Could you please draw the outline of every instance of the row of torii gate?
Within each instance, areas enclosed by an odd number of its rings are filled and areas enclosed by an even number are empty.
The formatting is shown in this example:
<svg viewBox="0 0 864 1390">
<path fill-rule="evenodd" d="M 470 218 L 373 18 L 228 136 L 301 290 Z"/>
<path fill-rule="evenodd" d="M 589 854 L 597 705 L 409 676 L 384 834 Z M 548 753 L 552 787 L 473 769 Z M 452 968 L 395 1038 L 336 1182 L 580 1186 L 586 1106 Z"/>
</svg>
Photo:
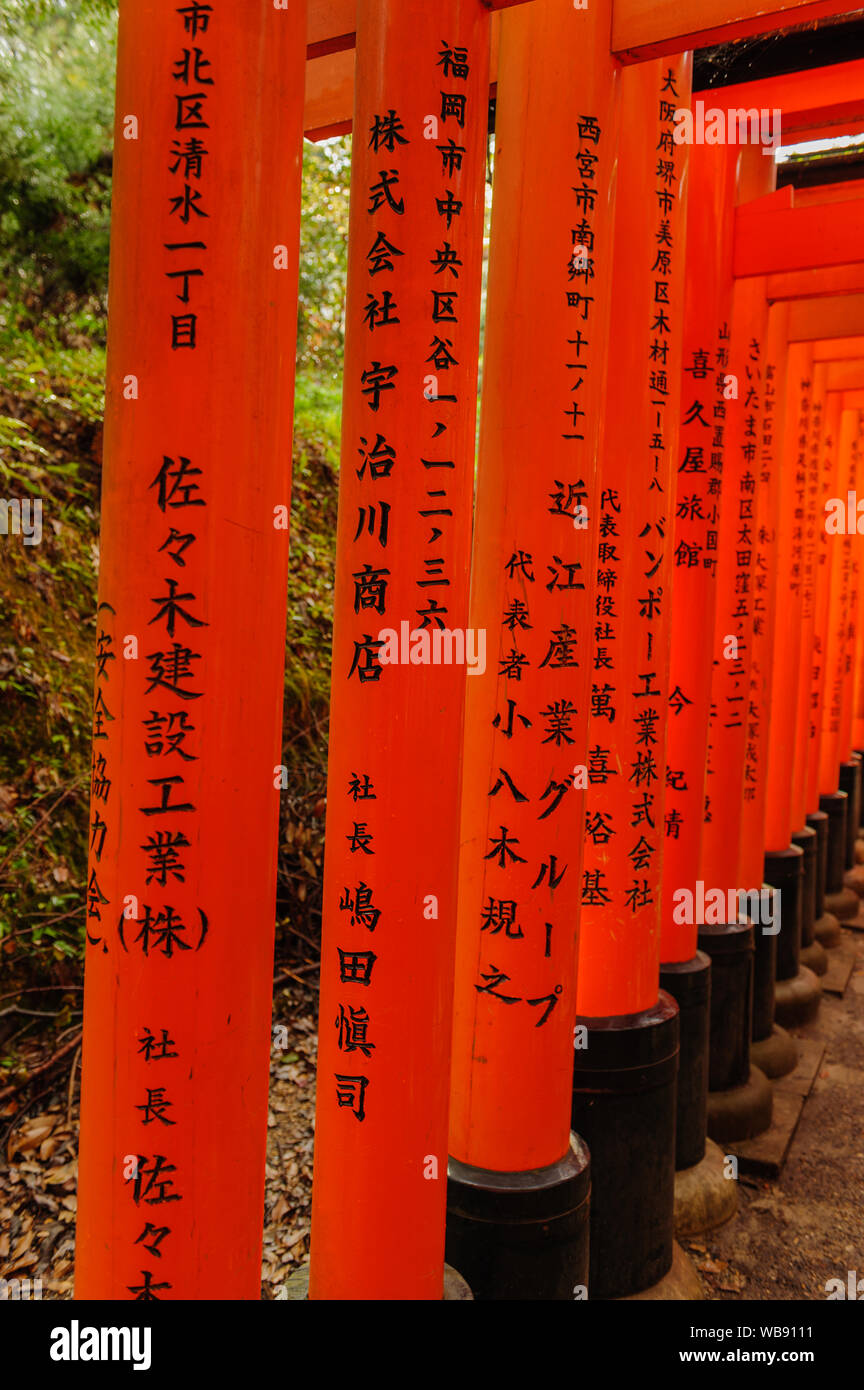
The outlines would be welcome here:
<svg viewBox="0 0 864 1390">
<path fill-rule="evenodd" d="M 812 1017 L 824 962 L 841 915 L 856 911 L 842 882 L 856 828 L 864 713 L 856 514 L 834 535 L 824 505 L 855 492 L 864 428 L 864 205 L 860 184 L 776 191 L 773 153 L 756 144 L 678 144 L 676 112 L 690 106 L 693 48 L 845 12 L 843 3 L 516 0 L 273 0 L 120 0 L 108 382 L 93 747 L 76 1297 L 105 1299 L 256 1299 L 260 1294 L 290 490 L 302 141 L 354 127 L 343 425 L 336 572 L 310 1298 L 441 1299 L 446 1258 L 479 1297 L 618 1298 L 689 1280 L 674 1247 L 675 1170 L 704 1183 L 713 1220 L 735 1204 L 705 1133 L 727 1143 L 771 1124 L 771 1076 L 795 1066 L 795 1043 L 776 1026 Z M 860 131 L 864 117 L 864 63 L 852 62 L 704 93 L 713 107 L 782 111 L 783 139 Z M 475 458 L 489 84 L 496 93 L 496 154 L 476 487 Z M 709 908 L 709 892 L 750 891 L 750 917 Z M 455 1273 L 445 1296 L 467 1296 Z"/>
</svg>

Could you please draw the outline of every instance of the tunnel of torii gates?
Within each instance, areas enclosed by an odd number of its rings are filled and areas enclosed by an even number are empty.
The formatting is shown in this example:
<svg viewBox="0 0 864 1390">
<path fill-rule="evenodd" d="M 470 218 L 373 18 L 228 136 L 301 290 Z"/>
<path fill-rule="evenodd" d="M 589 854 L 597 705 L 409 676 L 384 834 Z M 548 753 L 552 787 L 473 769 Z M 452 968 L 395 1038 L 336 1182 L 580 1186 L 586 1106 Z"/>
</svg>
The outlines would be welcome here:
<svg viewBox="0 0 864 1390">
<path fill-rule="evenodd" d="M 858 901 L 844 884 L 858 830 L 864 693 L 856 489 L 864 440 L 864 200 L 861 183 L 776 191 L 774 151 L 759 138 L 711 144 L 686 135 L 694 49 L 844 12 L 844 4 L 745 0 L 522 0 L 275 0 L 120 0 L 108 373 L 93 739 L 76 1296 L 85 1299 L 259 1299 L 261 1277 L 303 140 L 354 129 L 323 909 L 319 1064 L 310 1266 L 291 1282 L 292 1297 L 317 1299 L 585 1298 L 698 1295 L 697 1281 L 674 1237 L 727 1218 L 737 1200 L 721 1149 L 772 1125 L 772 1081 L 796 1066 L 793 1026 L 814 1016 L 829 952 Z M 852 62 L 710 91 L 712 107 L 782 113 L 782 141 L 864 129 L 864 63 Z M 495 91 L 496 158 L 475 479 L 489 90 Z"/>
</svg>

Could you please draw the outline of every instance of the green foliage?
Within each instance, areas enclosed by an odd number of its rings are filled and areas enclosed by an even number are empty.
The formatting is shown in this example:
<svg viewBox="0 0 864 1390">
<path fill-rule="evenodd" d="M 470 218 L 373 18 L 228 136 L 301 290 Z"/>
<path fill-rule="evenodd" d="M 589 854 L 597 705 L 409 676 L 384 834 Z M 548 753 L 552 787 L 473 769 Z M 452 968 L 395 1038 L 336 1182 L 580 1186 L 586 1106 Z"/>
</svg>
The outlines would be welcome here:
<svg viewBox="0 0 864 1390">
<path fill-rule="evenodd" d="M 83 14 L 80 2 L 33 7 L 18 0 L 6 0 L 0 43 L 0 273 L 8 299 L 18 312 L 59 302 L 69 293 L 105 295 L 108 258 L 115 24 L 112 17 L 91 12 Z M 38 13 L 35 23 L 27 16 Z"/>
<path fill-rule="evenodd" d="M 344 297 L 347 268 L 350 162 L 350 138 L 344 137 L 316 144 L 306 141 L 304 148 L 303 191 L 303 212 L 301 228 L 300 289 L 298 364 L 302 368 L 336 380 L 340 371 L 344 344 Z"/>
<path fill-rule="evenodd" d="M 43 540 L 28 548 L 18 536 L 0 540 L 0 970 L 5 988 L 78 982 L 83 951 L 101 455 L 116 14 L 109 0 L 0 0 L 0 479 L 0 496 L 37 497 L 43 501 Z M 290 776 L 281 804 L 278 904 L 282 942 L 316 935 L 320 913 L 341 384 L 350 142 L 342 139 L 305 147 L 294 472 L 286 658 L 283 762 Z"/>
</svg>

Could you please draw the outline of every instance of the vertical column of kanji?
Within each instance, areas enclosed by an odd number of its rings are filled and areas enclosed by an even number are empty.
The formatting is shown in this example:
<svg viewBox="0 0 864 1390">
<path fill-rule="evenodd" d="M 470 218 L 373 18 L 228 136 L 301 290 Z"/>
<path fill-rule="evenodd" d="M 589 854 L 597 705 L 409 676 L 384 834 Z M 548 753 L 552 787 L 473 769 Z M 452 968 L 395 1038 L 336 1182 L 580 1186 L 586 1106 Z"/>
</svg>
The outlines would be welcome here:
<svg viewBox="0 0 864 1390">
<path fill-rule="evenodd" d="M 690 104 L 690 60 L 688 55 L 626 69 L 622 76 L 622 139 L 619 156 L 607 420 L 601 464 L 589 748 L 595 773 L 589 784 L 577 989 L 578 1022 L 587 1044 L 575 1052 L 573 1122 L 592 1152 L 591 1297 L 625 1296 L 646 1289 L 668 1274 L 673 1257 L 675 1083 L 678 1043 L 678 1010 L 672 998 L 659 990 L 661 866 L 669 664 L 671 554 L 682 359 L 687 147 L 675 142 L 676 112 Z M 633 1095 L 634 1072 L 643 1083 Z"/>
<path fill-rule="evenodd" d="M 861 751 L 853 737 L 854 715 L 856 711 L 858 676 L 861 669 L 861 654 L 864 650 L 864 638 L 857 612 L 864 592 L 861 562 L 864 543 L 858 534 L 857 486 L 861 479 L 861 466 L 864 424 L 864 391 L 847 391 L 846 399 L 851 410 L 856 411 L 856 425 L 851 443 L 853 453 L 853 490 L 847 500 L 847 528 L 851 536 L 851 571 L 849 601 L 846 618 L 845 657 L 845 677 L 843 681 L 843 700 L 840 712 L 840 788 L 849 795 L 846 822 L 846 867 L 850 870 L 856 862 L 856 842 L 860 836 L 861 812 Z"/>
<path fill-rule="evenodd" d="M 792 831 L 805 824 L 817 832 L 817 866 L 815 870 L 814 939 L 822 945 L 834 945 L 841 939 L 837 916 L 825 909 L 829 862 L 833 863 L 831 885 L 842 893 L 842 845 L 846 819 L 846 796 L 836 795 L 820 803 L 815 786 L 808 795 L 808 763 L 810 759 L 810 691 L 814 668 L 815 614 L 819 597 L 820 557 L 825 538 L 821 493 L 831 478 L 831 456 L 822 454 L 825 408 L 826 367 L 824 361 L 814 361 L 815 351 L 821 346 L 802 342 L 811 365 L 808 374 L 808 412 L 799 436 L 805 481 L 800 518 L 801 549 L 800 586 L 799 662 L 793 680 L 796 686 L 796 717 L 790 744 L 782 748 L 786 766 L 792 761 Z M 800 968 L 800 948 L 795 956 L 795 922 L 787 924 L 790 949 L 786 949 L 782 926 L 778 949 L 778 965 L 795 984 Z M 806 997 L 813 997 L 813 982 L 804 975 Z M 828 480 L 822 482 L 822 467 L 828 466 Z M 778 991 L 789 990 L 778 980 Z M 854 911 L 851 894 L 845 895 Z"/>
<path fill-rule="evenodd" d="M 769 685 L 776 616 L 777 560 L 780 502 L 779 460 L 782 454 L 788 317 L 788 304 L 780 303 L 771 307 L 766 331 L 758 450 L 755 465 L 757 487 L 754 566 L 751 575 L 752 621 L 751 652 L 745 726 L 744 792 L 740 820 L 740 883 L 748 894 L 760 889 L 763 875 L 767 781 Z"/>
<path fill-rule="evenodd" d="M 787 356 L 782 455 L 781 462 L 779 528 L 778 532 L 776 610 L 770 675 L 766 821 L 766 853 L 785 851 L 789 844 L 790 832 L 801 823 L 793 820 L 793 785 L 794 747 L 797 725 L 799 668 L 805 659 L 802 647 L 803 607 L 813 599 L 805 573 L 805 535 L 808 480 L 807 447 L 812 386 L 812 347 L 806 343 L 789 343 Z"/>
<path fill-rule="evenodd" d="M 853 691 L 850 738 L 852 750 L 864 756 L 864 623 L 860 620 L 856 608 L 852 616 L 854 627 L 854 667 L 852 677 Z M 856 436 L 858 467 L 855 480 L 856 498 L 855 514 L 856 534 L 858 519 L 858 488 L 864 490 L 864 411 L 859 411 L 859 428 Z M 864 542 L 859 542 L 856 558 L 860 595 L 864 598 Z M 856 825 L 856 836 L 860 828 Z"/>
<path fill-rule="evenodd" d="M 476 404 L 489 70 L 489 13 L 479 0 L 449 0 L 421 11 L 407 0 L 359 0 L 347 321 L 324 890 L 318 1101 L 312 1227 L 311 1298 L 438 1298 L 442 1296 L 450 1041 L 456 906 L 460 748 L 466 667 L 479 670 L 486 658 L 482 635 L 466 631 Z"/>
<path fill-rule="evenodd" d="M 845 868 L 850 871 L 855 865 L 856 841 L 859 835 L 861 811 L 862 765 L 860 756 L 852 743 L 852 723 L 861 625 L 858 619 L 858 607 L 861 593 L 860 580 L 860 563 L 861 545 L 857 531 L 857 498 L 855 490 L 860 474 L 861 452 L 861 406 L 864 396 L 860 388 L 862 364 L 850 363 L 849 390 L 844 391 L 844 408 L 853 414 L 851 429 L 850 490 L 847 494 L 846 531 L 849 541 L 849 581 L 842 649 L 842 678 L 838 713 L 837 754 L 839 766 L 839 788 L 847 793 L 847 815 L 845 853 Z"/>
<path fill-rule="evenodd" d="M 698 950 L 693 895 L 698 874 L 704 808 L 719 516 L 725 432 L 735 168 L 722 146 L 693 145 L 690 156 L 680 437 L 678 449 L 671 573 L 671 645 L 664 809 L 663 892 L 660 922 L 660 984 L 679 1005 L 680 1048 L 676 1124 L 676 1170 L 690 1170 L 705 1160 L 698 1181 L 691 1170 L 686 1172 L 686 1191 L 700 1194 L 687 1207 L 690 1230 L 704 1229 L 733 1214 L 738 1189 L 724 1177 L 722 1155 L 712 1143 L 706 1156 L 710 959 Z"/>
<path fill-rule="evenodd" d="M 783 960 L 789 953 L 787 942 L 795 942 L 799 929 L 803 863 L 802 847 L 792 841 L 792 833 L 804 827 L 802 798 L 800 818 L 795 815 L 794 768 L 799 706 L 800 666 L 805 662 L 803 640 L 804 615 L 812 603 L 812 582 L 809 575 L 807 526 L 809 477 L 808 438 L 813 382 L 812 347 L 803 343 L 789 343 L 786 355 L 786 382 L 783 418 L 776 566 L 775 613 L 767 704 L 769 711 L 766 780 L 765 877 L 771 884 L 779 877 L 785 882 L 786 896 L 780 899 L 780 934 L 787 926 L 782 949 Z M 777 964 L 782 955 L 778 934 L 761 933 L 755 964 L 752 1061 L 770 1077 L 783 1075 L 797 1063 L 797 1048 L 791 1037 L 775 1022 Z M 796 883 L 799 893 L 796 907 Z"/>
<path fill-rule="evenodd" d="M 802 388 L 799 442 L 795 480 L 796 525 L 794 531 L 791 574 L 798 603 L 798 643 L 799 659 L 796 670 L 791 674 L 796 692 L 796 711 L 791 733 L 792 767 L 789 816 L 792 829 L 797 829 L 809 809 L 808 778 L 810 755 L 810 721 L 811 683 L 813 679 L 813 640 L 815 617 L 821 605 L 817 556 L 819 518 L 820 472 L 826 459 L 823 426 L 825 368 L 813 361 L 812 345 L 793 345 L 793 349 L 808 353 L 808 366 Z M 784 756 L 784 767 L 788 768 L 790 760 L 787 746 Z M 780 769 L 772 761 L 770 772 L 779 774 Z"/>
<path fill-rule="evenodd" d="M 817 716 L 820 726 L 818 781 L 820 796 L 838 791 L 841 758 L 840 737 L 844 687 L 848 679 L 847 634 L 852 577 L 852 536 L 846 524 L 840 530 L 832 526 L 823 506 L 823 529 L 826 533 L 828 584 L 828 621 L 825 629 L 822 701 Z M 829 402 L 836 397 L 839 411 L 839 428 L 837 435 L 835 490 L 830 494 L 831 498 L 848 499 L 855 489 L 856 462 L 857 411 L 848 407 L 847 393 L 830 391 L 828 395 Z M 844 515 L 851 513 L 855 510 L 847 506 Z"/>
<path fill-rule="evenodd" d="M 121 0 L 120 11 L 106 420 L 89 878 L 76 1295 L 83 1299 L 259 1298 L 278 807 L 273 791 L 281 725 L 305 46 L 305 15 L 211 0 Z"/>
<path fill-rule="evenodd" d="M 827 527 L 826 502 L 839 496 L 841 405 L 839 392 L 827 390 L 829 368 L 824 345 L 817 344 L 814 350 L 822 359 L 813 371 L 813 402 L 809 440 L 811 484 L 808 491 L 806 523 L 808 544 L 806 561 L 812 574 L 812 602 L 801 640 L 809 659 L 802 664 L 794 789 L 796 816 L 803 812 L 818 831 L 815 816 L 820 812 L 827 816 L 825 855 L 823 915 L 828 919 L 817 924 L 816 937 L 825 946 L 838 937 L 837 918 L 854 918 L 859 907 L 856 895 L 844 885 L 848 798 L 837 785 L 826 791 L 820 784 L 820 756 L 823 704 L 826 697 L 826 645 L 830 621 L 831 567 L 834 553 Z M 814 998 L 809 1013 L 818 1006 L 817 982 L 807 973 L 807 997 Z"/>
<path fill-rule="evenodd" d="M 764 281 L 756 278 L 734 282 L 730 337 L 731 382 L 721 504 L 708 775 L 699 882 L 699 945 L 712 959 L 711 1024 L 709 1066 L 708 1133 L 720 1143 L 763 1130 L 771 1120 L 771 1090 L 763 1074 L 749 1064 L 753 974 L 754 928 L 739 910 L 740 860 L 739 822 L 745 786 L 747 720 L 757 546 L 757 479 L 764 372 L 764 338 L 768 320 Z M 738 162 L 737 199 L 742 203 L 768 192 L 774 184 L 773 164 L 758 147 L 731 148 L 727 155 Z"/>
<path fill-rule="evenodd" d="M 566 0 L 545 0 L 506 11 L 502 23 L 480 458 L 473 559 L 471 624 L 492 635 L 487 673 L 468 680 L 456 975 L 448 1258 L 465 1272 L 477 1297 L 573 1298 L 575 1287 L 587 1284 L 587 1154 L 570 1132 L 575 977 L 592 623 L 592 537 L 596 535 L 596 460 L 602 423 L 611 277 L 612 197 L 617 142 L 618 66 L 609 54 L 610 0 L 579 12 Z"/>
<path fill-rule="evenodd" d="M 771 690 L 777 619 L 777 600 L 781 590 L 778 571 L 783 493 L 786 478 L 782 470 L 787 419 L 786 388 L 788 357 L 788 305 L 781 302 L 770 307 L 767 326 L 758 466 L 756 566 L 753 578 L 753 623 L 746 724 L 745 782 L 740 824 L 740 882 L 747 897 L 741 901 L 754 926 L 754 956 L 751 1061 L 771 1079 L 795 1068 L 798 1052 L 792 1040 L 775 1026 L 775 991 L 779 896 L 762 882 L 765 863 Z M 809 873 L 815 865 L 815 833 L 803 825 L 797 843 L 804 853 L 804 867 Z"/>
</svg>

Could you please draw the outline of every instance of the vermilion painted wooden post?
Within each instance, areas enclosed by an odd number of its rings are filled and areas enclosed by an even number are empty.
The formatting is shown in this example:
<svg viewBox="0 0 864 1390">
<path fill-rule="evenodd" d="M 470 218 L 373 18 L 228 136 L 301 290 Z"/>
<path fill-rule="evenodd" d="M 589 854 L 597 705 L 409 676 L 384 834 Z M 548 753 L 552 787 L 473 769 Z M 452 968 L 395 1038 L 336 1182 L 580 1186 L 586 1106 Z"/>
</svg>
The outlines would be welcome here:
<svg viewBox="0 0 864 1390">
<path fill-rule="evenodd" d="M 745 890 L 759 889 L 762 885 L 768 784 L 769 729 L 773 713 L 770 697 L 770 679 L 777 623 L 778 553 L 782 491 L 780 464 L 784 446 L 784 412 L 787 358 L 788 305 L 776 304 L 769 312 L 765 344 L 759 444 L 756 461 L 757 495 L 756 521 L 757 543 L 752 581 L 753 621 L 746 719 L 745 782 L 740 823 L 740 883 Z"/>
<path fill-rule="evenodd" d="M 688 1203 L 687 1234 L 715 1225 L 734 1213 L 738 1189 L 724 1177 L 722 1155 L 715 1145 L 706 1154 L 710 982 L 711 960 L 698 950 L 696 913 L 680 911 L 681 889 L 693 896 L 698 878 L 704 811 L 720 508 L 728 392 L 732 222 L 735 192 L 735 164 L 723 147 L 698 144 L 690 152 L 683 362 L 674 515 L 669 540 L 672 547 L 670 701 L 667 730 L 660 935 L 660 984 L 678 1003 L 680 1036 L 676 1134 L 676 1188 L 698 1186 L 699 1199 Z"/>
<path fill-rule="evenodd" d="M 260 1291 L 278 802 L 274 773 L 280 749 L 305 49 L 305 7 L 237 6 L 222 0 L 120 0 L 106 422 L 94 720 L 76 1288 L 82 1299 L 258 1299 Z"/>
<path fill-rule="evenodd" d="M 847 793 L 847 815 L 845 853 L 845 868 L 850 869 L 855 865 L 856 841 L 859 835 L 862 797 L 862 766 L 860 754 L 852 748 L 852 722 L 861 625 L 857 616 L 861 594 L 860 575 L 861 543 L 857 530 L 857 487 L 861 474 L 862 415 L 861 404 L 864 399 L 864 371 L 861 364 L 852 362 L 838 365 L 828 377 L 839 376 L 838 384 L 848 388 L 843 391 L 843 409 L 852 414 L 850 453 L 850 485 L 846 501 L 847 538 L 849 578 L 838 675 L 840 682 L 840 696 L 837 708 L 836 754 L 839 765 L 839 788 Z"/>
<path fill-rule="evenodd" d="M 773 641 L 769 656 L 765 836 L 765 876 L 771 882 L 780 878 L 780 932 L 776 937 L 761 933 L 755 965 L 752 1060 L 772 1078 L 785 1074 L 797 1064 L 797 1048 L 793 1039 L 775 1021 L 779 996 L 785 987 L 777 982 L 779 962 L 781 978 L 797 979 L 796 944 L 799 940 L 807 852 L 801 840 L 811 829 L 819 834 L 821 845 L 826 826 L 805 825 L 803 793 L 797 809 L 793 774 L 803 759 L 798 757 L 800 667 L 806 660 L 802 634 L 814 600 L 810 569 L 809 502 L 811 471 L 809 460 L 809 421 L 821 412 L 821 397 L 814 402 L 812 346 L 790 342 L 786 358 L 782 442 L 779 463 L 780 491 L 777 524 Z M 777 921 L 776 899 L 772 914 Z"/>
<path fill-rule="evenodd" d="M 765 379 L 765 336 L 767 317 L 764 280 L 752 278 L 735 281 L 730 332 L 730 368 L 737 392 L 730 401 L 726 422 L 717 579 L 708 774 L 699 879 L 703 885 L 706 903 L 698 943 L 712 959 L 711 1035 L 709 1069 L 708 1134 L 721 1143 L 757 1133 L 771 1121 L 771 1090 L 761 1072 L 749 1064 L 754 930 L 729 896 L 752 886 L 741 879 L 739 825 L 746 786 L 748 709 L 758 551 L 758 475 Z M 757 147 L 746 146 L 739 154 L 738 201 L 743 204 L 770 192 L 774 181 L 773 163 Z"/>
<path fill-rule="evenodd" d="M 765 857 L 769 775 L 770 727 L 773 716 L 772 693 L 773 660 L 778 623 L 779 556 L 783 526 L 784 489 L 788 484 L 784 463 L 789 305 L 782 301 L 770 308 L 765 343 L 763 394 L 756 476 L 758 481 L 756 516 L 757 542 L 752 588 L 753 619 L 746 721 L 745 782 L 740 822 L 739 861 L 740 882 L 751 906 L 759 904 L 754 924 L 754 964 L 751 1061 L 771 1079 L 795 1069 L 798 1048 L 775 1024 L 776 1003 L 777 937 L 782 920 L 777 911 L 781 899 L 763 884 Z M 805 870 L 811 873 L 815 867 L 816 833 L 802 826 L 795 846 L 803 849 Z"/>
<path fill-rule="evenodd" d="M 841 763 L 848 760 L 856 746 L 853 735 L 859 645 L 862 627 L 857 611 L 861 596 L 861 559 L 862 545 L 857 528 L 857 504 L 862 478 L 862 433 L 864 422 L 861 412 L 864 405 L 864 389 L 852 389 L 844 392 L 844 408 L 854 413 L 854 426 L 851 443 L 852 457 L 852 506 L 847 498 L 846 523 L 851 546 L 850 575 L 846 630 L 844 642 L 844 661 L 839 738 L 839 754 Z M 861 379 L 864 386 L 864 362 L 861 366 Z"/>
<path fill-rule="evenodd" d="M 822 698 L 818 712 L 813 714 L 820 724 L 818 779 L 820 795 L 830 795 L 838 790 L 841 758 L 841 728 L 844 688 L 849 680 L 847 627 L 849 622 L 852 581 L 853 538 L 846 529 L 839 533 L 828 529 L 828 511 L 824 504 L 836 498 L 844 501 L 855 491 L 858 462 L 858 411 L 848 407 L 845 393 L 829 391 L 828 402 L 836 401 L 838 424 L 834 490 L 824 499 L 820 520 L 826 539 L 828 600 L 824 642 Z"/>
<path fill-rule="evenodd" d="M 793 771 L 801 761 L 797 749 L 799 669 L 808 658 L 802 647 L 802 631 L 806 610 L 812 602 L 812 582 L 806 577 L 806 512 L 808 488 L 808 435 L 813 383 L 812 345 L 804 343 L 790 343 L 786 371 L 785 420 L 781 469 L 781 499 L 777 553 L 776 615 L 769 701 L 772 716 L 769 721 L 765 853 L 782 853 L 788 848 L 791 833 L 803 823 L 794 813 Z"/>
<path fill-rule="evenodd" d="M 718 545 L 729 362 L 731 216 L 734 205 L 735 166 L 724 147 L 703 145 L 691 149 L 681 411 L 672 556 L 670 691 L 678 692 L 669 717 L 667 735 L 668 774 L 664 802 L 663 908 L 660 916 L 662 962 L 687 963 L 697 954 L 697 923 L 680 920 L 674 895 L 683 887 L 693 887 L 697 879 L 703 826 Z"/>
<path fill-rule="evenodd" d="M 622 76 L 622 145 L 619 158 L 607 424 L 601 461 L 595 619 L 590 655 L 592 687 L 589 732 L 589 783 L 577 988 L 578 1026 L 586 1028 L 586 1047 L 575 1052 L 573 1124 L 586 1138 L 593 1155 L 591 1297 L 623 1296 L 648 1288 L 666 1275 L 673 1259 L 674 1135 L 675 1089 L 671 1070 L 678 1045 L 678 1010 L 671 997 L 659 989 L 666 722 L 674 705 L 669 686 L 673 516 L 681 382 L 686 232 L 687 148 L 669 136 L 675 111 L 690 104 L 690 64 L 688 57 L 630 68 Z M 646 1087 L 634 1097 L 628 1086 L 637 1071 Z"/>
<path fill-rule="evenodd" d="M 618 131 L 618 68 L 608 54 L 609 0 L 579 12 L 566 0 L 506 12 L 502 20 L 483 402 L 470 623 L 489 634 L 487 673 L 468 682 L 456 981 L 448 1249 L 479 1297 L 570 1298 L 587 1280 L 587 1160 L 583 1144 L 570 1135 L 576 957 L 586 776 L 573 774 L 586 760 L 598 492 L 596 462 L 603 416 L 612 260 L 612 198 Z"/>
<path fill-rule="evenodd" d="M 792 825 L 796 828 L 803 824 L 808 812 L 818 809 L 817 787 L 808 794 L 808 770 L 810 766 L 811 720 L 811 686 L 814 676 L 814 635 L 817 630 L 817 615 L 824 631 L 825 614 L 822 610 L 821 579 L 825 537 L 821 499 L 831 494 L 833 437 L 825 421 L 825 375 L 828 370 L 824 363 L 814 363 L 807 432 L 807 495 L 804 519 L 803 606 L 801 610 L 801 658 L 799 666 L 799 697 L 797 701 L 795 752 L 795 769 L 792 780 Z"/>
<path fill-rule="evenodd" d="M 824 503 L 828 498 L 836 496 L 840 475 L 840 443 L 841 403 L 839 393 L 825 391 L 828 364 L 817 364 L 814 371 L 814 409 L 811 414 L 810 447 L 813 460 L 818 463 L 816 486 L 811 492 L 809 521 L 812 534 L 812 565 L 814 597 L 812 617 L 805 627 L 803 637 L 806 649 L 810 650 L 810 661 L 804 673 L 805 690 L 809 692 L 804 709 L 805 725 L 800 731 L 807 749 L 803 784 L 799 790 L 804 802 L 796 807 L 796 812 L 815 810 L 821 791 L 836 791 L 836 785 L 827 790 L 820 785 L 820 750 L 822 731 L 822 710 L 826 687 L 826 647 L 830 618 L 831 574 L 833 551 L 829 546 L 825 523 Z"/>
<path fill-rule="evenodd" d="M 427 8 L 401 0 L 360 0 L 357 10 L 357 49 L 343 426 L 335 601 L 310 1297 L 318 1299 L 442 1298 L 461 734 L 467 659 L 477 670 L 486 658 L 482 634 L 466 634 L 476 403 L 489 67 L 489 11 L 479 0 L 452 0 Z"/>
</svg>

